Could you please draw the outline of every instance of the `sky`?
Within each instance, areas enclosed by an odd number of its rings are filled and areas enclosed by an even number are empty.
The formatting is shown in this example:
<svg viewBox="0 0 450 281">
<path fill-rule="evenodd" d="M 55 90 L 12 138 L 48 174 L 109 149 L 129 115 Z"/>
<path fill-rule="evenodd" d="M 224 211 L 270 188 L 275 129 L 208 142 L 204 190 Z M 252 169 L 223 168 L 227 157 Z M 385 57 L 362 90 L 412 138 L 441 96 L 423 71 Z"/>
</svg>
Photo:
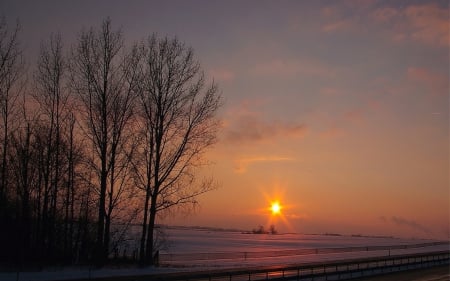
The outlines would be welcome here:
<svg viewBox="0 0 450 281">
<path fill-rule="evenodd" d="M 449 203 L 449 1 L 379 1 L 375 0 L 331 1 L 220 1 L 216 0 L 170 1 L 24 1 L 0 0 L 0 14 L 4 15 L 10 24 L 19 19 L 22 29 L 20 38 L 29 62 L 35 62 L 41 41 L 48 39 L 51 33 L 60 32 L 66 45 L 72 44 L 82 28 L 99 27 L 103 19 L 110 17 L 114 26 L 121 27 L 127 42 L 139 41 L 155 32 L 162 36 L 176 37 L 194 49 L 196 57 L 210 80 L 215 79 L 225 102 L 219 113 L 222 123 L 218 143 L 204 155 L 209 164 L 198 173 L 198 177 L 213 177 L 219 188 L 199 197 L 200 206 L 188 216 L 165 217 L 161 223 L 247 229 L 274 224 L 280 232 L 360 234 L 443 239 L 449 237 L 450 214 Z M 279 201 L 282 207 L 280 215 L 272 216 L 269 209 L 271 201 Z"/>
</svg>

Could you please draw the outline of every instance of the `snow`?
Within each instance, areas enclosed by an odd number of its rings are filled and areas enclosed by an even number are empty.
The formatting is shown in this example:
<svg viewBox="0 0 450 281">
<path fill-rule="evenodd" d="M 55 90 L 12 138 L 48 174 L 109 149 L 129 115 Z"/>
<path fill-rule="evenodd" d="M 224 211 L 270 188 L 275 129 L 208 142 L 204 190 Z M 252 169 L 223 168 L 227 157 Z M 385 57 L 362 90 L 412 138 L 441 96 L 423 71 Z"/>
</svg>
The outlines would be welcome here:
<svg viewBox="0 0 450 281">
<path fill-rule="evenodd" d="M 449 244 L 421 247 L 412 247 L 419 244 L 438 242 L 433 240 L 413 239 L 404 239 L 389 237 L 373 237 L 351 236 L 290 234 L 280 234 L 276 235 L 264 234 L 246 234 L 239 232 L 231 232 L 207 230 L 176 228 L 171 228 L 167 230 L 171 243 L 169 250 L 162 253 L 161 258 L 162 263 L 176 267 L 185 267 L 201 269 L 242 267 L 266 265 L 278 265 L 295 264 L 309 262 L 340 260 L 354 258 L 385 256 L 403 254 L 424 253 L 445 250 L 449 250 Z M 355 247 L 364 248 L 364 251 L 358 251 L 320 254 L 327 249 L 337 249 Z M 220 256 L 234 255 L 235 259 L 206 259 L 202 253 L 224 253 Z M 299 255 L 282 255 L 284 251 L 295 250 L 310 249 L 312 253 Z M 389 246 L 400 246 L 402 245 L 411 247 L 404 249 L 388 249 Z M 178 260 L 177 255 L 189 257 L 188 259 Z M 382 247 L 387 247 L 382 250 L 374 250 L 370 247 Z M 163 254 L 170 254 L 174 256 L 166 258 Z M 313 253 L 317 248 L 319 254 Z M 261 256 L 273 255 L 266 258 Z M 256 258 L 248 258 L 253 256 L 259 256 Z"/>
<path fill-rule="evenodd" d="M 154 274 L 181 271 L 192 271 L 223 268 L 248 267 L 267 265 L 285 265 L 321 261 L 333 261 L 354 258 L 373 257 L 412 253 L 423 253 L 444 250 L 449 250 L 449 243 L 432 246 L 390 250 L 386 249 L 380 250 L 359 251 L 340 253 L 328 253 L 320 254 L 320 249 L 354 247 L 392 246 L 397 245 L 414 245 L 437 241 L 414 239 L 404 239 L 385 237 L 368 237 L 290 234 L 269 235 L 261 234 L 246 234 L 235 231 L 222 231 L 171 227 L 166 230 L 170 243 L 168 250 L 161 252 L 161 261 L 165 267 L 153 267 L 141 268 L 133 267 L 117 269 L 112 268 L 94 269 L 86 267 L 77 267 L 46 269 L 40 272 L 6 272 L 0 273 L 0 281 L 21 280 L 33 281 L 66 280 L 78 278 L 89 278 L 115 276 L 124 276 Z M 274 257 L 262 257 L 266 253 L 273 251 L 286 251 L 294 249 L 319 249 L 319 255 L 312 250 L 310 254 L 296 255 L 286 255 Z M 200 253 L 225 253 L 225 256 L 234 253 L 238 257 L 233 259 L 194 259 Z M 168 260 L 168 255 L 178 256 L 189 255 L 190 259 L 174 260 Z M 252 253 L 258 253 L 260 257 L 256 258 L 245 258 Z"/>
<path fill-rule="evenodd" d="M 0 280 L 3 281 L 26 281 L 39 281 L 60 280 L 81 279 L 85 278 L 88 279 L 100 277 L 121 276 L 143 275 L 148 274 L 166 273 L 172 270 L 165 268 L 156 268 L 152 267 L 144 268 L 112 269 L 107 268 L 103 269 L 94 269 L 87 267 L 82 268 L 71 268 L 47 269 L 40 272 L 0 273 Z"/>
<path fill-rule="evenodd" d="M 168 253 L 187 253 L 214 252 L 257 251 L 283 250 L 292 249 L 313 249 L 318 248 L 341 247 L 376 246 L 418 244 L 432 241 L 433 240 L 403 239 L 387 237 L 340 236 L 330 235 L 281 234 L 274 235 L 266 234 L 246 234 L 239 232 L 232 232 L 196 229 L 178 228 L 168 228 L 167 233 L 171 243 Z"/>
</svg>

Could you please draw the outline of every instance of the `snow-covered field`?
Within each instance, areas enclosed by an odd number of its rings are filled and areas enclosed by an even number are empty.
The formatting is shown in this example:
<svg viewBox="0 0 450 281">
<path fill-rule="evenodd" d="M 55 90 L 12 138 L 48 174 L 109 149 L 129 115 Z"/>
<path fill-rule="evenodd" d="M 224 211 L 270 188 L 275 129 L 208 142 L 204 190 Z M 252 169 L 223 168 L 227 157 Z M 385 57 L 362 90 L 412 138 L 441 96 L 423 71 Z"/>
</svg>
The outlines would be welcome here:
<svg viewBox="0 0 450 281">
<path fill-rule="evenodd" d="M 221 231 L 210 229 L 196 229 L 176 227 L 170 227 L 165 230 L 169 241 L 168 249 L 160 252 L 161 256 L 161 261 L 164 267 L 154 268 L 138 268 L 116 269 L 107 268 L 96 270 L 85 268 L 61 268 L 47 269 L 41 272 L 0 273 L 0 280 L 4 281 L 15 280 L 40 281 L 46 280 L 101 277 L 135 275 L 179 271 L 191 271 L 213 269 L 268 265 L 281 265 L 296 264 L 308 262 L 338 260 L 353 258 L 383 256 L 411 253 L 419 253 L 443 250 L 449 250 L 449 243 L 424 247 L 412 247 L 411 246 L 425 243 L 436 242 L 431 240 L 405 239 L 382 237 L 365 237 L 320 235 L 286 234 L 269 235 L 263 234 L 246 234 L 236 231 Z M 324 253 L 326 249 L 343 248 L 348 247 L 360 247 L 361 251 L 334 253 Z M 405 249 L 377 250 L 369 247 L 382 246 L 398 246 L 400 245 L 409 245 L 410 247 Z M 306 253 L 299 255 L 284 255 L 280 253 L 304 249 Z M 215 259 L 217 253 L 222 253 L 226 257 L 237 254 L 236 258 Z M 264 254 L 277 252 L 277 255 L 270 257 Z M 212 258 L 205 258 L 204 253 L 209 253 Z M 184 256 L 190 257 L 185 259 L 179 258 Z M 201 259 L 194 259 L 197 255 Z M 310 249 L 309 253 L 306 249 Z"/>
<path fill-rule="evenodd" d="M 170 228 L 166 231 L 171 242 L 167 251 L 162 251 L 161 262 L 167 265 L 200 268 L 235 267 L 249 266 L 291 264 L 320 261 L 336 260 L 352 258 L 383 256 L 413 253 L 423 253 L 444 250 L 449 250 L 449 243 L 423 247 L 423 244 L 438 242 L 433 240 L 394 238 L 390 237 L 372 237 L 350 236 L 290 234 L 279 234 L 275 235 L 265 234 L 246 234 L 241 232 L 221 231 L 202 229 Z M 292 255 L 291 250 L 306 250 L 301 255 Z M 398 246 L 407 246 L 400 250 Z M 381 250 L 376 249 L 380 247 L 385 247 Z M 350 251 L 352 247 L 355 251 Z M 337 250 L 333 254 L 333 249 Z M 186 255 L 186 259 L 181 258 Z"/>
<path fill-rule="evenodd" d="M 210 229 L 196 229 L 171 227 L 166 230 L 170 242 L 168 252 L 171 253 L 195 253 L 204 252 L 263 251 L 277 250 L 325 248 L 336 247 L 382 246 L 397 245 L 419 244 L 433 241 L 434 240 L 411 239 L 404 239 L 388 237 L 372 237 L 350 236 L 324 235 L 292 234 L 278 234 L 274 235 L 266 234 L 247 234 L 236 231 L 221 231 Z"/>
</svg>

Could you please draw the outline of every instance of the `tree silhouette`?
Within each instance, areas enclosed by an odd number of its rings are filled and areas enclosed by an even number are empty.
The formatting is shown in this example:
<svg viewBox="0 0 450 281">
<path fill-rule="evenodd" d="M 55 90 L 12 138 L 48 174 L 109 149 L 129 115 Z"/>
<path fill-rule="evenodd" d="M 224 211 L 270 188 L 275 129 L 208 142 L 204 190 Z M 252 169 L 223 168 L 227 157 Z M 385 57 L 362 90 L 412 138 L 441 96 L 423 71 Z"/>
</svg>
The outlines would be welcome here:
<svg viewBox="0 0 450 281">
<path fill-rule="evenodd" d="M 159 214 L 183 208 L 189 209 L 197 204 L 197 196 L 216 187 L 211 179 L 196 178 L 195 170 L 204 163 L 203 156 L 206 149 L 215 143 L 219 122 L 216 115 L 222 101 L 215 82 L 207 83 L 198 61 L 194 59 L 193 50 L 176 39 L 160 38 L 153 34 L 147 41 L 126 48 L 121 30 L 112 30 L 110 19 L 105 19 L 98 29 L 92 28 L 81 31 L 69 54 L 65 52 L 61 36 L 53 35 L 42 43 L 37 63 L 32 67 L 25 67 L 18 39 L 19 25 L 10 31 L 3 19 L 0 23 L 0 227 L 1 262 L 13 260 L 19 264 L 36 263 L 43 265 L 54 262 L 73 263 L 89 262 L 93 258 L 99 266 L 107 261 L 111 248 L 117 249 L 117 242 L 138 215 L 142 215 L 142 229 L 140 245 L 140 262 L 152 265 L 154 252 L 158 249 L 158 235 L 160 230 L 155 226 Z M 32 80 L 24 80 L 27 68 L 33 70 Z"/>
<path fill-rule="evenodd" d="M 124 189 L 127 163 L 129 159 L 126 150 L 129 125 L 133 114 L 133 107 L 134 97 L 131 89 L 136 81 L 135 68 L 136 64 L 131 56 L 121 54 L 125 49 L 121 31 L 111 31 L 111 21 L 106 19 L 99 30 L 82 31 L 78 39 L 78 45 L 72 50 L 71 73 L 72 87 L 81 102 L 84 127 L 84 131 L 91 142 L 93 151 L 89 166 L 97 173 L 99 199 L 98 197 L 98 215 L 96 256 L 97 260 L 101 265 L 107 257 L 109 248 L 111 219 L 113 212 Z"/>
<path fill-rule="evenodd" d="M 147 41 L 145 45 L 141 46 L 140 76 L 139 81 L 135 90 L 139 96 L 140 106 L 141 135 L 139 153 L 140 158 L 136 159 L 134 167 L 136 183 L 145 193 L 141 243 L 141 262 L 148 264 L 153 263 L 155 221 L 157 214 L 164 210 L 168 210 L 174 207 L 196 204 L 196 197 L 201 194 L 214 188 L 212 180 L 195 181 L 194 170 L 206 148 L 212 145 L 216 140 L 216 132 L 218 128 L 217 111 L 220 106 L 220 97 L 217 86 L 214 82 L 206 86 L 205 78 L 199 64 L 194 58 L 193 50 L 187 47 L 176 39 L 160 38 L 153 34 Z"/>
<path fill-rule="evenodd" d="M 24 84 L 20 82 L 24 75 L 24 64 L 22 54 L 22 50 L 19 43 L 18 36 L 20 29 L 18 22 L 13 30 L 8 29 L 5 17 L 0 20 L 0 104 L 1 134 L 0 189 L 0 213 L 5 203 L 8 186 L 8 166 L 7 157 L 9 142 L 9 134 L 14 128 L 17 115 L 17 100 Z"/>
</svg>

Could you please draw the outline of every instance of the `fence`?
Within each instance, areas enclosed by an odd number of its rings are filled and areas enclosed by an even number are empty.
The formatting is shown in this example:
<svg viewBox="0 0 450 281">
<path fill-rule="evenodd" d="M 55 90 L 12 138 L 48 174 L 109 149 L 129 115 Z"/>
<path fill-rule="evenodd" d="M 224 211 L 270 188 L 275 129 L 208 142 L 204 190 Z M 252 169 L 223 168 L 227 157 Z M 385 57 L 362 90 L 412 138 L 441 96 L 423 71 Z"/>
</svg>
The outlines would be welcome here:
<svg viewBox="0 0 450 281">
<path fill-rule="evenodd" d="M 356 259 L 333 262 L 318 262 L 293 266 L 265 267 L 261 268 L 245 269 L 233 271 L 222 271 L 212 272 L 175 274 L 163 276 L 155 276 L 146 280 L 159 280 L 173 281 L 177 280 L 216 281 L 222 280 L 237 281 L 283 280 L 312 280 L 318 278 L 329 280 L 345 280 L 358 277 L 369 276 L 418 268 L 425 268 L 433 266 L 449 264 L 450 254 L 447 250 L 439 252 L 423 254 L 400 255 L 385 257 Z"/>
<path fill-rule="evenodd" d="M 448 265 L 450 262 L 450 250 L 436 252 L 379 257 L 350 259 L 338 261 L 319 262 L 303 263 L 298 265 L 282 266 L 270 266 L 250 268 L 244 268 L 231 270 L 227 269 L 219 270 L 195 272 L 170 273 L 106 277 L 72 280 L 77 281 L 95 280 L 100 281 L 179 281 L 183 280 L 196 281 L 261 281 L 265 280 L 280 281 L 286 281 L 295 280 L 299 281 L 308 280 L 344 280 L 366 276 L 370 276 L 414 269 L 426 268 L 434 266 Z"/>
<path fill-rule="evenodd" d="M 443 242 L 432 242 L 416 244 L 391 245 L 387 246 L 366 246 L 330 248 L 301 249 L 283 250 L 248 252 L 228 252 L 206 253 L 181 253 L 165 254 L 163 253 L 159 255 L 159 260 L 161 264 L 179 261 L 191 261 L 214 260 L 244 260 L 258 258 L 266 258 L 275 257 L 292 256 L 316 254 L 328 254 L 352 252 L 373 251 L 391 251 L 393 250 L 419 248 L 442 245 L 449 245 L 450 242 L 447 241 Z"/>
</svg>

